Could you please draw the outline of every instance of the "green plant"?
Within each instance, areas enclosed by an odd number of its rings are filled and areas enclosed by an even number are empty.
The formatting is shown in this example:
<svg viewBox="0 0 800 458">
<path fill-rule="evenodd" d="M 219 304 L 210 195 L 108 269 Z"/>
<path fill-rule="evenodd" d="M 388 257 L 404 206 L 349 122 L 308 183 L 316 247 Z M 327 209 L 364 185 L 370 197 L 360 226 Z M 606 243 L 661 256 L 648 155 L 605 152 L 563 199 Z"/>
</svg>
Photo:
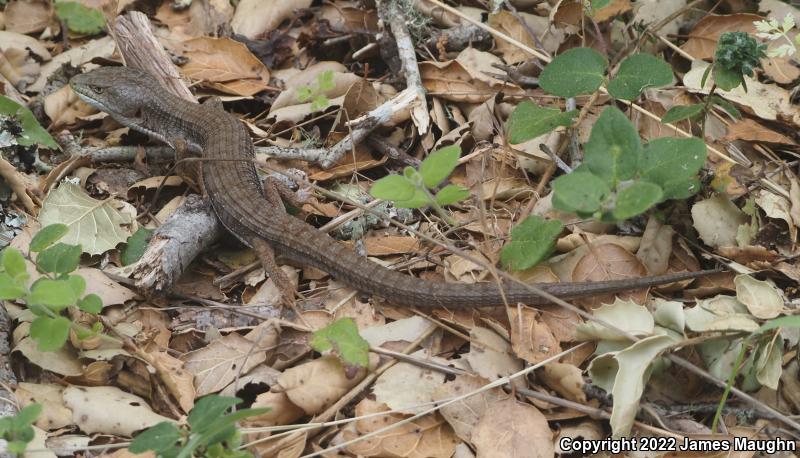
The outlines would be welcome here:
<svg viewBox="0 0 800 458">
<path fill-rule="evenodd" d="M 382 178 L 374 183 L 370 191 L 372 197 L 393 201 L 398 208 L 419 208 L 430 205 L 448 224 L 453 224 L 452 219 L 443 211 L 442 206 L 453 204 L 469 197 L 469 191 L 462 186 L 451 184 L 446 185 L 433 195 L 433 190 L 450 175 L 457 165 L 461 152 L 460 146 L 452 145 L 433 152 L 421 163 L 418 169 L 409 166 L 405 168 L 402 175 L 393 174 Z"/>
<path fill-rule="evenodd" d="M 20 410 L 16 415 L 0 418 L 0 437 L 7 441 L 7 451 L 14 455 L 20 455 L 24 453 L 28 445 L 34 438 L 35 432 L 32 426 L 42 412 L 42 405 L 37 403 L 29 405 Z"/>
<path fill-rule="evenodd" d="M 238 398 L 209 395 L 198 400 L 188 416 L 185 425 L 179 426 L 171 422 L 161 422 L 143 431 L 136 436 L 130 446 L 129 451 L 137 454 L 152 450 L 159 458 L 249 458 L 253 456 L 250 452 L 241 449 L 241 435 L 235 423 L 245 418 L 269 412 L 269 408 L 244 409 L 233 412 L 229 410 L 242 401 Z"/>
<path fill-rule="evenodd" d="M 794 17 L 791 13 L 787 13 L 781 24 L 776 19 L 772 19 L 754 22 L 757 31 L 756 36 L 770 41 L 775 41 L 783 39 L 785 43 L 767 52 L 768 57 L 785 57 L 794 55 L 797 51 L 797 46 L 800 46 L 800 35 L 796 35 L 793 40 L 788 34 L 796 27 Z"/>
<path fill-rule="evenodd" d="M 554 251 L 556 238 L 563 230 L 563 224 L 557 220 L 548 220 L 532 214 L 512 229 L 511 233 L 512 241 L 502 248 L 500 260 L 505 267 L 516 271 L 531 268 L 546 258 Z"/>
<path fill-rule="evenodd" d="M 56 242 L 67 233 L 67 226 L 62 224 L 54 224 L 45 227 L 34 236 L 30 244 L 30 252 L 39 253 L 34 264 L 43 275 L 29 286 L 30 275 L 27 270 L 26 259 L 20 251 L 12 247 L 5 248 L 0 254 L 0 299 L 9 300 L 24 299 L 29 310 L 36 316 L 30 327 L 30 334 L 42 351 L 55 351 L 62 347 L 69 336 L 71 328 L 80 340 L 99 335 L 102 330 L 102 324 L 96 321 L 91 329 L 78 324 L 61 314 L 72 307 L 91 314 L 99 313 L 103 306 L 101 298 L 95 294 L 84 295 L 86 282 L 82 276 L 71 274 L 78 266 L 82 251 L 80 245 L 70 245 Z"/>
<path fill-rule="evenodd" d="M 327 70 L 317 74 L 315 83 L 297 88 L 297 97 L 300 102 L 306 102 L 311 100 L 311 110 L 316 111 L 326 109 L 330 102 L 325 93 L 333 89 L 335 86 L 333 79 L 335 73 L 331 70 Z"/>
<path fill-rule="evenodd" d="M 360 368 L 368 367 L 368 360 L 369 344 L 358 332 L 357 324 L 350 318 L 342 318 L 319 330 L 314 333 L 310 344 L 313 349 L 319 352 L 333 350 L 343 363 L 348 374 L 352 374 Z"/>
<path fill-rule="evenodd" d="M 766 56 L 766 45 L 759 43 L 745 32 L 725 32 L 719 37 L 713 65 L 709 66 L 702 78 L 701 87 L 705 87 L 705 82 L 709 74 L 713 73 L 715 87 L 728 91 L 742 84 L 744 91 L 748 90 L 743 76 L 752 76 L 756 68 L 760 67 L 760 59 Z"/>
<path fill-rule="evenodd" d="M 7 116 L 13 118 L 20 124 L 21 130 L 20 134 L 15 134 L 16 143 L 22 146 L 29 146 L 38 144 L 51 149 L 58 149 L 58 145 L 45 129 L 40 125 L 31 111 L 25 107 L 10 99 L 4 96 L 0 95 L 0 116 Z"/>
<path fill-rule="evenodd" d="M 100 33 L 107 24 L 101 10 L 89 8 L 80 3 L 72 1 L 58 1 L 55 5 L 55 12 L 57 17 L 66 24 L 70 31 L 84 35 L 94 35 Z"/>
<path fill-rule="evenodd" d="M 730 374 L 726 383 L 726 387 L 720 400 L 712 423 L 711 432 L 717 431 L 717 425 L 722 415 L 722 411 L 737 377 L 741 369 L 745 369 L 749 372 L 752 372 L 756 360 L 762 352 L 769 348 L 773 337 L 766 334 L 768 331 L 784 327 L 795 328 L 800 328 L 800 316 L 786 316 L 773 319 L 766 322 L 755 331 L 742 340 L 737 357 L 734 363 Z M 778 344 L 774 346 L 778 348 L 783 348 L 783 341 L 779 334 L 773 338 L 778 339 Z M 743 365 L 748 350 L 752 350 L 747 363 Z"/>
</svg>

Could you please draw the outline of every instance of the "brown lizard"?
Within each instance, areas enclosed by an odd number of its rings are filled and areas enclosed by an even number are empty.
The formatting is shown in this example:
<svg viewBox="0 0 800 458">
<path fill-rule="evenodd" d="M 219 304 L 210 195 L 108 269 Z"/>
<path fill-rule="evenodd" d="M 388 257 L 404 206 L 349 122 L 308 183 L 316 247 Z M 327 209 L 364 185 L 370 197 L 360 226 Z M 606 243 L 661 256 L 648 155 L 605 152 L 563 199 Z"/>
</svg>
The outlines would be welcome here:
<svg viewBox="0 0 800 458">
<path fill-rule="evenodd" d="M 171 94 L 146 72 L 124 67 L 104 67 L 73 77 L 69 84 L 84 101 L 109 114 L 125 126 L 149 135 L 171 145 L 198 152 L 203 157 L 201 181 L 216 214 L 224 227 L 258 254 L 267 271 L 285 293 L 289 282 L 274 262 L 274 251 L 296 262 L 318 268 L 357 290 L 384 298 L 392 303 L 415 306 L 460 308 L 522 303 L 533 305 L 548 303 L 546 299 L 522 285 L 510 282 L 500 285 L 493 283 L 461 284 L 427 281 L 385 268 L 357 254 L 307 223 L 286 213 L 276 189 L 262 186 L 253 161 L 254 147 L 246 128 L 237 118 L 216 107 L 194 104 Z M 535 284 L 537 288 L 563 299 L 644 288 L 702 276 L 717 271 L 699 271 L 603 282 Z M 505 295 L 505 302 L 500 290 L 501 286 Z"/>
</svg>

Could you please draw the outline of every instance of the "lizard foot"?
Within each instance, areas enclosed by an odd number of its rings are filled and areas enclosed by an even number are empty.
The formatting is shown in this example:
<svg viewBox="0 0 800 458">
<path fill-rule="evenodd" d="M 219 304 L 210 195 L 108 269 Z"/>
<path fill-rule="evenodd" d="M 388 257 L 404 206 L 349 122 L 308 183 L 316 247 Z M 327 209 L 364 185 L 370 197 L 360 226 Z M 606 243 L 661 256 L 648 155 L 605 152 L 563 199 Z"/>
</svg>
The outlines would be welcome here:
<svg viewBox="0 0 800 458">
<path fill-rule="evenodd" d="M 297 293 L 294 286 L 286 275 L 280 268 L 276 262 L 274 252 L 272 248 L 267 242 L 260 238 L 256 238 L 250 242 L 266 272 L 281 292 L 282 302 L 284 306 L 295 309 L 295 297 Z"/>
</svg>

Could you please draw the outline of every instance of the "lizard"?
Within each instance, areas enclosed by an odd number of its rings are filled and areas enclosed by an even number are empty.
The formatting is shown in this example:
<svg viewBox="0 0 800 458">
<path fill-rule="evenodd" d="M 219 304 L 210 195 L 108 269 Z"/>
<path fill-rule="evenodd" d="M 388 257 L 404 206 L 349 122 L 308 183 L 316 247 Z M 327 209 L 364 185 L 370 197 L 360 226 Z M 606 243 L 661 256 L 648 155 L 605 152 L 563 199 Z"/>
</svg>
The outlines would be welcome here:
<svg viewBox="0 0 800 458">
<path fill-rule="evenodd" d="M 224 227 L 243 243 L 254 250 L 267 271 L 284 294 L 295 294 L 273 256 L 279 254 L 294 262 L 323 270 L 343 283 L 361 292 L 380 297 L 393 304 L 422 307 L 471 308 L 513 304 L 542 305 L 550 301 L 523 285 L 512 282 L 449 283 L 426 280 L 386 268 L 362 256 L 299 218 L 288 214 L 276 190 L 262 184 L 253 161 L 254 147 L 247 129 L 239 119 L 220 108 L 189 102 L 174 95 L 165 89 L 149 74 L 141 70 L 125 67 L 101 67 L 70 79 L 70 86 L 82 100 L 113 117 L 123 125 L 175 147 L 199 153 L 202 158 L 200 181 L 215 213 Z M 591 282 L 538 283 L 533 286 L 561 299 L 568 299 L 633 290 L 695 278 L 719 271 L 683 272 L 638 278 Z"/>
</svg>

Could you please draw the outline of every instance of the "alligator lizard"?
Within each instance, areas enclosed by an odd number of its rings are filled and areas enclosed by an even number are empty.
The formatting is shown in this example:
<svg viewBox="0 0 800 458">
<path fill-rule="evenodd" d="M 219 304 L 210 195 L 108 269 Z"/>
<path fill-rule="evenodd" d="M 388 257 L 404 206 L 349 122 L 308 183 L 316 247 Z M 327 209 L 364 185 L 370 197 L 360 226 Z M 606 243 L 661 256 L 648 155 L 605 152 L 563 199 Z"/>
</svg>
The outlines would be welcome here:
<svg viewBox="0 0 800 458">
<path fill-rule="evenodd" d="M 244 125 L 235 117 L 217 108 L 185 101 L 163 89 L 155 79 L 144 71 L 123 67 L 104 67 L 73 77 L 70 84 L 74 91 L 89 104 L 109 114 L 124 125 L 174 146 L 192 147 L 208 160 L 202 162 L 202 183 L 216 214 L 224 227 L 245 244 L 256 250 L 269 273 L 280 275 L 272 257 L 272 250 L 296 262 L 318 268 L 357 290 L 384 298 L 391 303 L 424 307 L 478 307 L 503 305 L 505 301 L 497 283 L 458 284 L 428 281 L 388 269 L 361 256 L 305 222 L 286 213 L 279 197 L 270 196 L 260 181 L 253 161 L 253 143 Z M 563 299 L 642 288 L 706 275 L 711 271 L 700 271 L 622 280 L 596 282 L 535 284 L 537 288 Z M 501 285 L 508 303 L 542 304 L 549 302 L 523 285 L 509 283 Z"/>
</svg>

